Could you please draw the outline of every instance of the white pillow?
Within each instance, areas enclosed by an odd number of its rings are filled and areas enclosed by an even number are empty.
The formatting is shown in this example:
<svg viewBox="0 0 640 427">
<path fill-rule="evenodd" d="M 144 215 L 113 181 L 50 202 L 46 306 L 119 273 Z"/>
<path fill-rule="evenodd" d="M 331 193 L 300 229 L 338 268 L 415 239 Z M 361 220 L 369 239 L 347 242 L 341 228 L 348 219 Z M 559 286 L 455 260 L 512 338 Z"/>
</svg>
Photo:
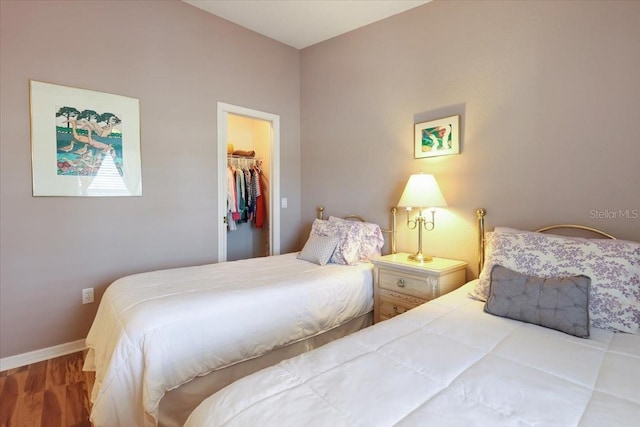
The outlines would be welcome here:
<svg viewBox="0 0 640 427">
<path fill-rule="evenodd" d="M 600 239 L 585 239 L 509 229 L 503 230 L 498 228 L 493 232 L 487 233 L 485 263 L 478 283 L 471 296 L 485 301 L 487 297 L 491 269 L 497 264 L 523 274 L 546 278 L 585 275 L 591 278 L 591 284 L 589 298 L 589 315 L 593 326 L 598 328 L 640 334 L 640 243 L 620 240 Z"/>
<path fill-rule="evenodd" d="M 335 249 L 339 242 L 339 238 L 336 236 L 325 236 L 311 235 L 297 258 L 320 265 L 325 265 L 329 261 L 335 250 Z"/>
</svg>

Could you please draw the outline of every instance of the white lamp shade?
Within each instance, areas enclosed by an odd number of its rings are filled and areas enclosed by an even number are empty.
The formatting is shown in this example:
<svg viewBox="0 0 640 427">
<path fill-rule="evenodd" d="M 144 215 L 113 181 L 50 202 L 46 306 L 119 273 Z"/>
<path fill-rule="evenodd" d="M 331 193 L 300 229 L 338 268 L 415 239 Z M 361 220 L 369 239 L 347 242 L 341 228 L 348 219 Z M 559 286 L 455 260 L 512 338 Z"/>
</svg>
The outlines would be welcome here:
<svg viewBox="0 0 640 427">
<path fill-rule="evenodd" d="M 429 174 L 422 174 L 417 174 L 411 175 L 409 179 L 402 195 L 398 203 L 398 207 L 413 208 L 422 208 L 447 206 L 446 201 L 440 189 L 434 176 Z"/>
</svg>

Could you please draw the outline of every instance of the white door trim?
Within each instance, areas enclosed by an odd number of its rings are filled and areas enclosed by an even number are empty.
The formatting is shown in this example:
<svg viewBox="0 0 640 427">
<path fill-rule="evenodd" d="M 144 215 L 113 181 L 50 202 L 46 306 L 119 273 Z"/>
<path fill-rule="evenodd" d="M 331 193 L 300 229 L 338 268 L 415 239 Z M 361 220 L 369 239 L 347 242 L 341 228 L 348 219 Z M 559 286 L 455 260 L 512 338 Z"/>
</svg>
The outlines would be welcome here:
<svg viewBox="0 0 640 427">
<path fill-rule="evenodd" d="M 277 256 L 280 252 L 280 158 L 279 152 L 280 144 L 280 119 L 279 115 L 254 110 L 221 102 L 217 102 L 217 116 L 218 130 L 217 134 L 218 182 L 218 262 L 223 262 L 227 260 L 227 226 L 224 220 L 227 214 L 227 151 L 228 117 L 229 113 L 267 121 L 271 123 L 271 150 L 270 157 L 268 213 L 269 229 L 269 253 Z"/>
</svg>

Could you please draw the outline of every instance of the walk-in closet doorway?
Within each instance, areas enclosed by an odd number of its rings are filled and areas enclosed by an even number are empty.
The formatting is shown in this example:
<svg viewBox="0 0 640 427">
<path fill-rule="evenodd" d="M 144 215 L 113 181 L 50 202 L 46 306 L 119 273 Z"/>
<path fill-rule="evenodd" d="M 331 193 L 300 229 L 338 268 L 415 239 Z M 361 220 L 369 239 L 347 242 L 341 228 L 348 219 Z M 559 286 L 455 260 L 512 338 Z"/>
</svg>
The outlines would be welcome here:
<svg viewBox="0 0 640 427">
<path fill-rule="evenodd" d="M 217 149 L 218 159 L 218 262 L 270 255 L 280 254 L 280 213 L 279 208 L 280 182 L 279 149 L 280 143 L 279 116 L 277 115 L 219 102 L 218 107 L 218 145 Z M 266 192 L 265 202 L 266 218 L 262 227 L 256 226 L 255 220 L 239 221 L 235 223 L 235 227 L 229 227 L 229 221 L 233 221 L 228 211 L 229 165 L 236 169 L 249 169 L 256 165 L 261 168 Z M 253 158 L 242 155 L 254 151 Z M 233 152 L 239 153 L 233 156 Z"/>
</svg>

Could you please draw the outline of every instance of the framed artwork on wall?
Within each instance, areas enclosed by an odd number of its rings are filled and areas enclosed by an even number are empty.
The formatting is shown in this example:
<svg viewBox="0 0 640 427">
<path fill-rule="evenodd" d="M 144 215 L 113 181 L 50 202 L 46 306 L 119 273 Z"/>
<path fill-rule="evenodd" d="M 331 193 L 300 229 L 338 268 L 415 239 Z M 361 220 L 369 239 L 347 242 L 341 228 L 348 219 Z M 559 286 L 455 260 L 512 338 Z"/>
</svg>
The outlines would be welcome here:
<svg viewBox="0 0 640 427">
<path fill-rule="evenodd" d="M 140 142 L 139 101 L 133 98 L 30 80 L 31 136 L 33 187 L 33 196 L 142 196 Z"/>
<path fill-rule="evenodd" d="M 460 115 L 455 115 L 450 117 L 414 124 L 414 159 L 424 158 L 453 154 L 457 154 L 460 152 L 459 129 Z"/>
</svg>

